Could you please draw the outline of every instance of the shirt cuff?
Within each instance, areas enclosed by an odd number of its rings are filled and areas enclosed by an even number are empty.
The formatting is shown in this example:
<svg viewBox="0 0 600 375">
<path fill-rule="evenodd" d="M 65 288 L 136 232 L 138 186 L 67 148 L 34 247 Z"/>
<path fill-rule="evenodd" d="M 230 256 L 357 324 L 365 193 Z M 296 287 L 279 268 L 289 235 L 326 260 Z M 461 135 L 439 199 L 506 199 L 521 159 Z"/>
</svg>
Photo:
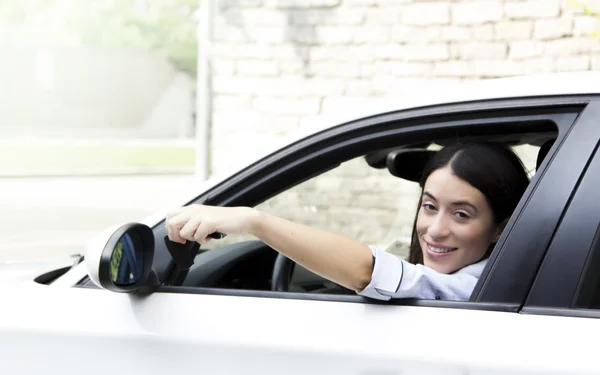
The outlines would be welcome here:
<svg viewBox="0 0 600 375">
<path fill-rule="evenodd" d="M 374 264 L 370 282 L 364 290 L 358 292 L 359 295 L 375 299 L 384 300 L 389 300 L 394 293 L 398 290 L 402 279 L 403 269 L 403 261 L 394 255 L 374 247 L 370 247 L 374 258 Z"/>
</svg>

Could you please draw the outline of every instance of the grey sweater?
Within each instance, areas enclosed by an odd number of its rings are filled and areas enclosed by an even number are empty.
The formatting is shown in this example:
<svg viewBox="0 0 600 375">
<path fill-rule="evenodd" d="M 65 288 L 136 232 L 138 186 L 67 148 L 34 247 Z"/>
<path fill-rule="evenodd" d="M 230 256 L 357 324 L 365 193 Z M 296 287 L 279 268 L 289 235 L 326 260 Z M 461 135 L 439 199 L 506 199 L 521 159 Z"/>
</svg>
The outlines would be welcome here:
<svg viewBox="0 0 600 375">
<path fill-rule="evenodd" d="M 376 247 L 371 247 L 374 259 L 374 264 L 371 281 L 367 287 L 357 294 L 367 297 L 382 300 L 388 300 L 392 298 L 403 298 L 434 299 L 464 301 L 468 300 L 486 264 L 487 259 L 465 267 L 452 274 L 443 274 L 423 265 L 414 265 Z"/>
</svg>

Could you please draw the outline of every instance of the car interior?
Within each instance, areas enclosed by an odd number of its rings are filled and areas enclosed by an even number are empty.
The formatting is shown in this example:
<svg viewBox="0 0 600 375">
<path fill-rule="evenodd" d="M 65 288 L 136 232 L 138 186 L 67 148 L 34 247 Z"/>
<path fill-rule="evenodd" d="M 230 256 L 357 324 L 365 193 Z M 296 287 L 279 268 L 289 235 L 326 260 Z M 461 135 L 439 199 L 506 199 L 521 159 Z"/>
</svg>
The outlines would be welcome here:
<svg viewBox="0 0 600 375">
<path fill-rule="evenodd" d="M 260 241 L 252 240 L 219 246 L 211 250 L 207 250 L 200 248 L 193 264 L 181 285 L 185 287 L 269 291 L 326 294 L 343 294 L 354 295 L 354 292 L 321 277 L 288 259 Z M 367 164 L 372 168 L 387 170 L 392 176 L 409 181 L 418 182 L 425 164 L 441 147 L 455 140 L 439 140 L 434 143 L 427 143 L 404 145 L 395 148 L 376 151 L 363 156 Z M 539 147 L 535 164 L 535 171 L 540 169 L 556 138 L 556 133 L 529 133 L 520 135 L 501 136 L 491 140 L 511 146 L 528 145 Z"/>
</svg>

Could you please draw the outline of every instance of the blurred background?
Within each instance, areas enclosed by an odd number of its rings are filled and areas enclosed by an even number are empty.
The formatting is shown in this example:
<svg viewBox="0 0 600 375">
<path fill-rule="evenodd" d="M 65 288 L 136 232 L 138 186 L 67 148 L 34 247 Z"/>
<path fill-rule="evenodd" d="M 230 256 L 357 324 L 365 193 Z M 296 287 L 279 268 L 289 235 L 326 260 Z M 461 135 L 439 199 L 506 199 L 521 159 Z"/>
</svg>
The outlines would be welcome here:
<svg viewBox="0 0 600 375">
<path fill-rule="evenodd" d="M 181 198 L 197 180 L 194 176 L 195 154 L 195 97 L 196 89 L 198 1 L 174 0 L 145 1 L 97 0 L 74 1 L 66 0 L 0 0 L 0 208 L 3 213 L 0 223 L 0 260 L 27 260 L 81 252 L 86 241 L 93 235 L 107 226 L 129 220 L 137 221 Z"/>
<path fill-rule="evenodd" d="M 318 116 L 347 112 L 371 101 L 395 99 L 417 90 L 448 90 L 452 83 L 528 74 L 600 69 L 600 43 L 598 39 L 600 0 L 113 0 L 0 0 L 0 210 L 0 261 L 38 259 L 80 252 L 91 236 L 115 222 L 138 221 L 158 210 L 176 205 L 192 195 L 207 177 L 233 169 L 281 142 L 286 136 L 309 127 Z M 308 184 L 305 193 L 320 196 L 326 188 L 333 194 L 342 186 L 348 189 L 347 200 L 337 200 L 338 217 L 345 217 L 352 202 L 380 202 L 382 191 L 359 189 L 368 173 L 364 164 L 352 161 L 322 181 Z M 367 175 L 374 186 L 385 187 L 383 193 L 397 201 L 393 214 L 407 211 L 405 223 L 397 224 L 408 231 L 415 207 L 416 186 L 381 182 L 385 177 Z M 304 195 L 302 186 L 294 194 L 296 207 L 279 202 L 268 207 L 280 207 L 284 216 L 311 224 L 316 203 L 296 201 Z M 526 163 L 536 156 L 530 149 L 519 150 Z M 318 219 L 323 226 L 337 218 L 330 215 L 328 220 Z M 328 211 L 327 202 L 321 202 L 320 212 Z"/>
</svg>

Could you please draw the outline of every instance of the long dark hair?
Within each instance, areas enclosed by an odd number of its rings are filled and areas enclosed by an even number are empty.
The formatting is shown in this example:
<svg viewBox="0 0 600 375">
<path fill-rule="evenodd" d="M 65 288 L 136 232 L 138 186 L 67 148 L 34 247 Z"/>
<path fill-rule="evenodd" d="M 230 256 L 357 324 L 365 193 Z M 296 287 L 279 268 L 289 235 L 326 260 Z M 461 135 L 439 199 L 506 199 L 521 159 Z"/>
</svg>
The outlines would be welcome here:
<svg viewBox="0 0 600 375">
<path fill-rule="evenodd" d="M 420 180 L 421 194 L 419 201 L 419 208 L 422 198 L 422 191 L 426 181 L 433 172 L 448 165 L 455 175 L 481 192 L 486 198 L 492 209 L 495 223 L 500 224 L 512 214 L 528 185 L 529 181 L 526 171 L 521 161 L 509 147 L 496 143 L 481 142 L 483 143 L 459 143 L 448 146 L 439 151 L 429 160 L 424 169 Z M 415 264 L 423 264 L 423 256 L 416 230 L 416 216 L 415 218 L 409 255 L 409 262 Z M 495 244 L 491 244 L 484 258 L 489 256 Z"/>
</svg>

